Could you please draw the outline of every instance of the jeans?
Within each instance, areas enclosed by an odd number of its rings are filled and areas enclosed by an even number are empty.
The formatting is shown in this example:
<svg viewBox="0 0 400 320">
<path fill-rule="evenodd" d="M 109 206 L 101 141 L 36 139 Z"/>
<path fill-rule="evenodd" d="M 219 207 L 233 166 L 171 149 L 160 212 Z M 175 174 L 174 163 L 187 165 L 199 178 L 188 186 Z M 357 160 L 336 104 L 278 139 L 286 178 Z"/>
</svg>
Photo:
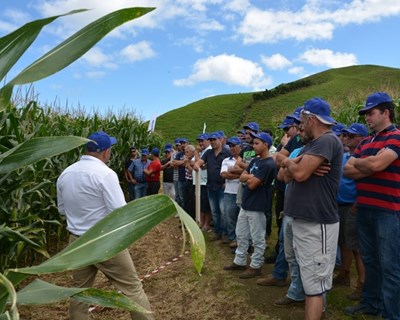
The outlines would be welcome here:
<svg viewBox="0 0 400 320">
<path fill-rule="evenodd" d="M 232 241 L 236 239 L 236 235 L 235 231 L 239 212 L 240 211 L 240 207 L 236 204 L 236 194 L 234 194 L 224 193 L 224 210 L 223 214 L 224 214 L 222 221 L 224 222 L 224 229 L 226 230 L 228 238 Z"/>
<path fill-rule="evenodd" d="M 128 184 L 129 200 L 130 201 L 134 200 L 135 198 L 135 184 L 129 182 Z"/>
<path fill-rule="evenodd" d="M 135 199 L 137 199 L 143 197 L 147 195 L 147 182 L 139 183 L 139 182 L 135 184 L 134 193 L 135 191 Z"/>
<path fill-rule="evenodd" d="M 287 297 L 293 300 L 298 301 L 304 301 L 305 295 L 300 275 L 299 265 L 298 265 L 293 247 L 293 238 L 292 223 L 293 219 L 292 217 L 284 216 L 282 226 L 284 237 L 284 248 L 286 260 L 290 270 L 291 277 L 291 281 L 290 286 L 287 293 Z"/>
<path fill-rule="evenodd" d="M 218 235 L 226 234 L 226 231 L 224 229 L 222 219 L 223 214 L 224 210 L 224 189 L 214 190 L 207 189 L 211 209 L 212 219 L 214 225 L 215 233 Z"/>
<path fill-rule="evenodd" d="M 235 253 L 234 263 L 242 266 L 247 264 L 247 256 L 250 238 L 253 241 L 254 251 L 251 257 L 250 267 L 254 269 L 258 269 L 262 267 L 264 263 L 265 237 L 265 232 L 266 220 L 264 212 L 260 211 L 251 211 L 241 208 L 240 210 L 236 227 L 236 238 L 238 246 Z"/>
<path fill-rule="evenodd" d="M 366 275 L 360 304 L 366 306 L 374 311 L 380 311 L 385 319 L 400 319 L 400 217 L 400 212 L 394 212 L 381 209 L 375 209 L 359 207 L 357 211 L 357 226 L 361 256 L 364 263 Z"/>
<path fill-rule="evenodd" d="M 175 200 L 175 188 L 173 183 L 171 182 L 163 182 L 163 190 L 164 194 Z"/>
<path fill-rule="evenodd" d="M 185 181 L 176 181 L 176 183 L 174 182 L 175 187 L 176 201 L 183 209 L 184 206 L 184 199 L 185 185 Z"/>
<path fill-rule="evenodd" d="M 279 234 L 278 241 L 279 247 L 278 254 L 276 258 L 274 268 L 272 274 L 275 279 L 282 280 L 287 278 L 288 274 L 289 267 L 287 262 L 285 258 L 284 241 L 284 237 L 283 228 L 281 228 Z"/>
</svg>

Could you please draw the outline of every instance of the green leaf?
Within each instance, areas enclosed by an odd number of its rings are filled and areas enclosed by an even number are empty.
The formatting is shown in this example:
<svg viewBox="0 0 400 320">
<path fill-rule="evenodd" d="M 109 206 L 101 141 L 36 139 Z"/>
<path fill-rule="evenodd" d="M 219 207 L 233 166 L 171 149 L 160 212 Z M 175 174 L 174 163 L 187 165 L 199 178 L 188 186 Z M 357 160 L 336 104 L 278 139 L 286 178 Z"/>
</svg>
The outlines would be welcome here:
<svg viewBox="0 0 400 320">
<path fill-rule="evenodd" d="M 68 151 L 88 142 L 89 140 L 82 137 L 67 136 L 65 137 L 45 137 L 35 138 L 26 141 L 5 153 L 0 154 L 0 174 L 4 174 L 22 167 L 36 162 Z"/>
<path fill-rule="evenodd" d="M 40 265 L 26 268 L 10 270 L 11 273 L 42 274 L 71 270 L 79 268 L 109 259 L 119 252 L 128 247 L 135 241 L 140 238 L 155 226 L 178 211 L 181 218 L 191 237 L 192 255 L 196 270 L 200 272 L 202 267 L 205 255 L 205 244 L 203 235 L 195 222 L 191 223 L 190 216 L 171 199 L 167 196 L 161 194 L 144 197 L 131 202 L 124 206 L 115 210 L 97 223 L 83 235 L 62 251 L 50 259 Z"/>
<path fill-rule="evenodd" d="M 14 239 L 17 241 L 22 241 L 27 243 L 34 247 L 40 247 L 40 246 L 28 238 L 26 237 L 18 231 L 14 230 L 4 224 L 0 226 L 0 235 L 4 236 L 5 237 Z"/>
<path fill-rule="evenodd" d="M 68 13 L 47 18 L 43 19 L 36 20 L 28 23 L 16 30 L 0 39 L 0 80 L 4 78 L 4 77 L 29 47 L 37 37 L 43 27 L 52 22 L 56 19 L 62 16 L 73 14 L 84 11 L 87 9 L 82 9 L 80 10 L 75 10 Z"/>
<path fill-rule="evenodd" d="M 138 304 L 134 302 L 124 295 L 119 293 L 92 288 L 67 288 L 48 283 L 39 279 L 36 279 L 29 284 L 17 293 L 17 300 L 19 305 L 38 305 L 49 304 L 61 301 L 71 297 L 84 303 L 97 305 L 105 307 L 123 309 L 129 311 L 136 311 L 146 313 L 150 312 Z"/>
<path fill-rule="evenodd" d="M 12 85 L 30 83 L 44 78 L 61 70 L 79 58 L 96 44 L 100 40 L 111 31 L 117 27 L 129 21 L 137 18 L 155 9 L 156 8 L 126 8 L 111 13 L 91 23 L 67 39 L 26 68 L 10 82 Z"/>
<path fill-rule="evenodd" d="M 9 303 L 11 304 L 10 309 L 10 311 L 7 311 L 2 314 L 1 313 L 0 319 L 6 319 L 17 320 L 19 319 L 19 315 L 17 307 L 17 295 L 14 288 L 13 284 L 2 274 L 0 272 L 0 286 L 2 294 L 6 292 L 5 296 L 9 298 Z M 0 310 L 3 311 L 2 308 Z"/>
</svg>

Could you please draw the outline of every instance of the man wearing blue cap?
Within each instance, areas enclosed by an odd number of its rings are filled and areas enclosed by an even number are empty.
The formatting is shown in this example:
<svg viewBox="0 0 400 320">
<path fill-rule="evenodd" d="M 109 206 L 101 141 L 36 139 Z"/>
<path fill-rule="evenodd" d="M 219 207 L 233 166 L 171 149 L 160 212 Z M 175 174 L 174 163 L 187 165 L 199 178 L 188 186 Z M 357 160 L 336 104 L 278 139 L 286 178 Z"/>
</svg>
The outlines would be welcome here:
<svg viewBox="0 0 400 320">
<path fill-rule="evenodd" d="M 301 279 L 306 296 L 305 319 L 320 319 L 323 311 L 323 294 L 332 288 L 332 278 L 335 262 L 339 228 L 339 221 L 336 197 L 338 190 L 342 165 L 343 147 L 341 142 L 331 130 L 331 126 L 337 122 L 330 117 L 330 105 L 321 98 L 313 98 L 305 102 L 301 115 L 300 127 L 309 142 L 305 145 L 298 157 L 292 159 L 286 158 L 281 163 L 281 169 L 288 183 L 285 195 L 284 212 L 286 216 L 293 218 L 292 226 L 295 254 L 300 270 Z M 321 168 L 329 168 L 322 174 L 315 174 Z"/>
<path fill-rule="evenodd" d="M 147 192 L 147 186 L 146 175 L 144 172 L 145 169 L 147 169 L 151 161 L 148 159 L 149 151 L 148 149 L 141 149 L 141 157 L 137 159 L 132 162 L 128 169 L 129 173 L 127 174 L 131 174 L 134 186 L 135 198 L 136 199 L 146 196 Z"/>
<path fill-rule="evenodd" d="M 349 159 L 345 167 L 344 175 L 356 180 L 357 192 L 357 225 L 360 250 L 365 269 L 365 280 L 360 301 L 358 305 L 345 308 L 344 312 L 348 315 L 368 314 L 379 315 L 386 319 L 400 319 L 400 188 L 400 131 L 393 124 L 395 113 L 395 106 L 390 96 L 384 92 L 376 92 L 368 96 L 365 106 L 358 113 L 365 116 L 366 123 L 372 132 L 371 136 L 361 141 L 357 147 L 354 156 Z"/>
<path fill-rule="evenodd" d="M 232 264 L 224 267 L 224 270 L 246 270 L 238 276 L 244 279 L 256 277 L 261 275 L 261 269 L 264 263 L 266 223 L 265 209 L 269 204 L 271 200 L 267 197 L 272 194 L 272 185 L 275 175 L 275 164 L 273 160 L 269 155 L 269 149 L 272 144 L 271 136 L 264 132 L 257 134 L 252 132 L 253 142 L 253 147 L 257 156 L 252 160 L 247 168 L 240 176 L 240 181 L 244 184 L 241 208 L 239 214 L 236 227 L 237 247 L 234 260 Z M 250 264 L 247 268 L 247 260 L 248 248 L 250 239 L 252 240 L 254 249 Z"/>
<path fill-rule="evenodd" d="M 174 181 L 175 189 L 176 201 L 183 209 L 184 205 L 184 194 L 186 178 L 185 177 L 185 166 L 184 162 L 185 154 L 185 147 L 188 140 L 185 138 L 176 138 L 175 142 L 177 149 L 177 151 L 174 156 L 171 164 L 174 169 Z"/>
<path fill-rule="evenodd" d="M 147 190 L 146 195 L 149 195 L 158 194 L 160 187 L 160 181 L 161 163 L 159 157 L 159 150 L 158 148 L 154 148 L 151 150 L 151 154 L 152 158 L 150 163 L 148 167 L 142 171 L 146 174 Z"/>
<path fill-rule="evenodd" d="M 171 198 L 175 200 L 175 190 L 174 186 L 173 179 L 174 170 L 171 165 L 172 159 L 173 149 L 171 144 L 166 144 L 164 150 L 164 156 L 161 160 L 161 169 L 163 172 L 163 193 Z"/>
<path fill-rule="evenodd" d="M 120 186 L 117 174 L 106 165 L 111 155 L 111 148 L 117 141 L 114 137 L 110 137 L 104 132 L 100 131 L 92 134 L 88 137 L 91 141 L 86 144 L 86 154 L 77 162 L 64 170 L 57 181 L 57 191 L 58 209 L 61 214 L 66 216 L 67 222 L 67 229 L 70 233 L 69 242 L 71 243 L 81 236 L 97 222 L 116 209 L 126 204 L 123 192 Z M 93 286 L 97 272 L 100 270 L 115 286 L 119 290 L 128 297 L 150 311 L 150 305 L 137 274 L 129 252 L 126 248 L 111 259 L 72 271 L 74 286 L 81 288 Z M 70 301 L 69 314 L 71 320 L 77 320 L 88 319 L 88 305 L 72 298 Z M 131 312 L 131 317 L 135 319 L 154 319 L 152 315 L 135 312 Z"/>
<path fill-rule="evenodd" d="M 358 276 L 357 287 L 348 297 L 352 300 L 359 300 L 365 277 L 365 272 L 359 249 L 356 222 L 356 184 L 353 179 L 346 177 L 342 174 L 340 181 L 339 190 L 337 197 L 339 218 L 340 218 L 339 238 L 338 242 L 341 254 L 341 262 L 340 271 L 338 275 L 333 278 L 333 285 L 341 285 L 350 286 L 350 271 L 353 257 L 354 255 L 356 268 Z M 361 140 L 368 136 L 368 130 L 365 125 L 358 123 L 353 123 L 347 129 L 345 126 L 341 129 L 341 133 L 345 146 L 349 151 L 344 153 L 343 158 L 343 169 L 350 157 L 354 152 Z"/>
</svg>

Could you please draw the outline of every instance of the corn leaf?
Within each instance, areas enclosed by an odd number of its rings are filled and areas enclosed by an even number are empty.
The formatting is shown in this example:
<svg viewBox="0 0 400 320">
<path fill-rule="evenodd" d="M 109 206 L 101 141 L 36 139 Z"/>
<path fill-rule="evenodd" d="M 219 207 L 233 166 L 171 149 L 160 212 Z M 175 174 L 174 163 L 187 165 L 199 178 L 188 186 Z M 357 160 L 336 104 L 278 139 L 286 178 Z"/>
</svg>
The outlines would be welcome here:
<svg viewBox="0 0 400 320">
<path fill-rule="evenodd" d="M 88 142 L 88 139 L 80 137 L 68 136 L 64 137 L 45 137 L 35 138 L 25 141 L 14 148 L 0 155 L 0 174 L 4 174 L 22 167 L 36 162 L 68 151 Z"/>
<path fill-rule="evenodd" d="M 108 33 L 117 27 L 129 21 L 139 17 L 155 9 L 153 8 L 126 8 L 111 13 L 91 23 L 67 39 L 50 51 L 27 67 L 10 82 L 12 85 L 30 83 L 47 77 L 61 70 L 79 58 L 90 49 Z"/>
<path fill-rule="evenodd" d="M 0 273 L 0 291 L 2 295 L 9 298 L 9 304 L 11 304 L 10 308 L 10 311 L 6 311 L 0 315 L 0 319 L 6 319 L 17 320 L 19 319 L 19 315 L 17 307 L 17 295 L 15 291 L 15 289 L 12 283 L 4 275 Z M 3 305 L 1 305 L 2 309 L 3 311 Z"/>
</svg>

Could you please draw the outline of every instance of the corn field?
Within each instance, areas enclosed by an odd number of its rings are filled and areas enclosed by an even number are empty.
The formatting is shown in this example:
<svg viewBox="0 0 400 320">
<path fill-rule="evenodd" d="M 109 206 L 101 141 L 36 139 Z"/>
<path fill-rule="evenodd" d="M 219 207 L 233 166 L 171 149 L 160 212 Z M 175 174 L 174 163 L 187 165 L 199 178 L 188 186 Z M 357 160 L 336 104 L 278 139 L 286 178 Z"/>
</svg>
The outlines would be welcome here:
<svg viewBox="0 0 400 320">
<path fill-rule="evenodd" d="M 41 161 L 18 170 L 1 176 L 0 193 L 0 225 L 18 232 L 40 246 L 31 246 L 28 242 L 16 241 L 12 238 L 2 237 L 0 244 L 0 263 L 1 271 L 13 267 L 31 265 L 43 256 L 47 256 L 46 245 L 49 239 L 60 241 L 62 226 L 55 201 L 56 197 L 55 183 L 57 178 L 66 167 L 79 159 L 82 150 L 76 149 L 55 157 Z M 91 117 L 85 115 L 81 112 L 65 110 L 61 108 L 40 107 L 35 100 L 27 101 L 19 95 L 15 102 L 8 107 L 0 111 L 0 149 L 2 153 L 19 144 L 34 137 L 63 136 L 77 136 L 86 137 L 92 132 L 102 130 L 118 138 L 118 143 L 113 148 L 113 156 L 109 165 L 120 175 L 122 181 L 125 161 L 129 155 L 129 148 L 133 143 L 137 148 L 146 147 L 161 147 L 161 137 L 147 131 L 147 124 L 141 121 L 133 114 L 127 114 L 118 116 L 112 115 L 102 117 L 96 114 Z"/>
</svg>

